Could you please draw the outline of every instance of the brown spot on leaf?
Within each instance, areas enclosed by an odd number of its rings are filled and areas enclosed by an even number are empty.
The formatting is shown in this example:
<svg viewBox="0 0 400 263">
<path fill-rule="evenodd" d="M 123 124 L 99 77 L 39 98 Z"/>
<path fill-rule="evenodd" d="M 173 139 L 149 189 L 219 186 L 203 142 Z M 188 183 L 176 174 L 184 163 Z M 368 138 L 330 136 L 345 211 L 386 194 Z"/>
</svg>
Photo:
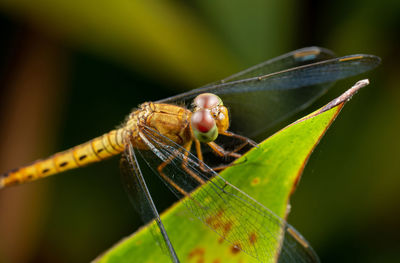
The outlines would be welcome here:
<svg viewBox="0 0 400 263">
<path fill-rule="evenodd" d="M 233 226 L 232 222 L 227 222 L 221 225 L 222 229 L 222 237 L 219 238 L 218 241 L 219 244 L 223 243 L 224 240 L 231 230 L 232 228 L 232 224 Z"/>
<path fill-rule="evenodd" d="M 216 230 L 221 227 L 223 226 L 222 219 L 221 221 L 221 216 L 222 216 L 224 212 L 223 210 L 219 210 L 217 214 L 213 215 L 210 216 L 205 219 L 206 223 L 211 227 Z"/>
<path fill-rule="evenodd" d="M 232 228 L 232 222 L 229 222 L 225 223 L 223 227 L 224 235 L 227 235 L 230 231 Z"/>
<path fill-rule="evenodd" d="M 192 262 L 200 263 L 204 263 L 205 259 L 204 260 L 205 249 L 203 248 L 195 248 L 190 252 L 188 256 L 189 260 L 193 260 Z M 196 259 L 197 257 L 197 261 Z"/>
<path fill-rule="evenodd" d="M 235 243 L 235 244 L 231 246 L 231 250 L 232 254 L 237 254 L 241 251 L 241 247 L 239 243 Z"/>
<path fill-rule="evenodd" d="M 261 178 L 257 177 L 255 178 L 251 181 L 251 185 L 254 186 L 258 185 L 260 183 L 260 179 Z"/>
<path fill-rule="evenodd" d="M 257 241 L 257 237 L 256 232 L 255 234 L 254 232 L 250 234 L 249 239 L 250 243 L 253 244 Z"/>
</svg>

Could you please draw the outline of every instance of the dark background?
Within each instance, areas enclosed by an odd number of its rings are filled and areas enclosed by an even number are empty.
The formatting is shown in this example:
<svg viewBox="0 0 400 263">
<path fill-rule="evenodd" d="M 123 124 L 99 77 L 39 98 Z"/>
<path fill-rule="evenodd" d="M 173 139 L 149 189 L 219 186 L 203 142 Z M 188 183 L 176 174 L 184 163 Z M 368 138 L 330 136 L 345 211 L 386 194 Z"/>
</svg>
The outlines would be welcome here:
<svg viewBox="0 0 400 263">
<path fill-rule="evenodd" d="M 83 142 L 100 135 L 120 124 L 128 113 L 141 102 L 163 98 L 222 78 L 267 59 L 304 46 L 318 45 L 331 49 L 339 55 L 368 53 L 380 56 L 383 61 L 379 68 L 368 74 L 371 84 L 360 92 L 344 109 L 312 155 L 303 175 L 301 184 L 292 198 L 292 211 L 288 219 L 311 243 L 324 262 L 398 262 L 400 247 L 400 149 L 399 136 L 400 126 L 398 77 L 400 72 L 399 40 L 400 24 L 400 2 L 395 0 L 315 1 L 259 1 L 199 0 L 184 4 L 179 1 L 63 1 L 2 0 L 0 4 L 0 143 L 0 170 L 5 171 Z M 141 223 L 124 193 L 119 176 L 117 157 L 108 161 L 25 185 L 2 190 L 0 194 L 0 262 L 87 262 L 139 227 Z M 357 77 L 339 83 L 306 113 L 324 104 L 348 88 L 356 81 Z M 173 200 L 167 190 L 160 188 L 153 193 L 161 208 L 168 206 Z"/>
</svg>

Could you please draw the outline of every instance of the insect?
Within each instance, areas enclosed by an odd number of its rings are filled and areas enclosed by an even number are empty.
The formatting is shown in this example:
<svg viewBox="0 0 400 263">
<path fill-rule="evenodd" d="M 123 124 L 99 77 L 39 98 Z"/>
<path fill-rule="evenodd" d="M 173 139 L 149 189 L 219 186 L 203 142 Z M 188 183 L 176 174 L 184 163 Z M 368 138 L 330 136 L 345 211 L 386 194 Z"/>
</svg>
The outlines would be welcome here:
<svg viewBox="0 0 400 263">
<path fill-rule="evenodd" d="M 256 146 L 255 142 L 250 139 L 294 113 L 308 106 L 328 89 L 334 81 L 365 72 L 377 66 L 381 59 L 372 55 L 353 55 L 339 58 L 335 58 L 331 51 L 316 46 L 293 51 L 255 66 L 215 83 L 175 96 L 155 102 L 147 102 L 140 105 L 138 109 L 133 111 L 122 126 L 90 141 L 67 150 L 0 175 L 0 188 L 27 182 L 100 161 L 117 154 L 122 154 L 121 170 L 127 192 L 137 210 L 142 214 L 145 220 L 155 220 L 159 229 L 162 245 L 173 262 L 179 262 L 178 256 L 168 237 L 149 192 L 137 159 L 142 158 L 147 164 L 179 198 L 185 197 L 184 202 L 192 213 L 226 240 L 236 247 L 263 262 L 279 256 L 279 262 L 318 262 L 318 257 L 302 236 L 292 227 L 268 209 L 218 175 L 215 170 L 226 168 L 225 164 L 212 169 L 203 160 L 204 145 L 213 153 L 222 157 L 236 159 L 241 156 L 241 150 L 247 146 Z M 231 227 L 226 231 L 216 227 L 210 218 L 228 223 Z M 216 139 L 224 136 L 227 141 L 235 141 L 229 149 Z M 208 188 L 202 186 L 208 183 Z"/>
</svg>

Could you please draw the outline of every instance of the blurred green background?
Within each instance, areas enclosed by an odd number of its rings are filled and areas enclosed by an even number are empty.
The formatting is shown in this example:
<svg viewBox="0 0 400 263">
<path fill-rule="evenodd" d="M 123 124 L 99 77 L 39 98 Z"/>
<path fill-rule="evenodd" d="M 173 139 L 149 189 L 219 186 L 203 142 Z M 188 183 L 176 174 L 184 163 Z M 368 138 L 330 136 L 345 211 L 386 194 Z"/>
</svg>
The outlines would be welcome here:
<svg viewBox="0 0 400 263">
<path fill-rule="evenodd" d="M 398 138 L 400 127 L 398 76 L 400 69 L 400 0 L 310 1 L 255 1 L 199 0 L 184 3 L 177 1 L 99 1 L 1 0 L 0 5 L 0 24 L 2 39 L 0 46 L 0 170 L 5 171 L 83 142 L 102 134 L 120 124 L 132 108 L 145 101 L 160 99 L 222 78 L 267 59 L 304 46 L 318 45 L 331 49 L 339 55 L 368 53 L 380 56 L 384 61 L 379 68 L 367 74 L 372 84 L 357 95 L 344 109 L 312 155 L 299 186 L 292 198 L 292 211 L 288 219 L 311 243 L 324 262 L 398 262 L 400 258 L 400 143 Z M 88 262 L 122 238 L 135 231 L 142 223 L 132 208 L 122 188 L 118 168 L 118 157 L 108 161 L 29 184 L 2 190 L 0 194 L 0 262 Z M 351 86 L 359 77 L 340 82 L 306 113 L 324 104 Z M 174 200 L 168 191 L 160 184 L 153 195 L 162 210 Z"/>
</svg>

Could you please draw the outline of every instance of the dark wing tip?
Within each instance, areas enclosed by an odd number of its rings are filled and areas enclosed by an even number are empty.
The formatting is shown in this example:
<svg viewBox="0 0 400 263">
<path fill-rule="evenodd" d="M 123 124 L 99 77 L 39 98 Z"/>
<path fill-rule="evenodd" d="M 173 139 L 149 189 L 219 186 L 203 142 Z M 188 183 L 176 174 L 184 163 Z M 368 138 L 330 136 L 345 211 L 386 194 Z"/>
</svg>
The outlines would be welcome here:
<svg viewBox="0 0 400 263">
<path fill-rule="evenodd" d="M 345 56 L 338 58 L 339 62 L 352 61 L 361 61 L 366 62 L 372 65 L 377 66 L 381 63 L 381 58 L 377 56 L 369 54 L 355 54 L 351 55 Z"/>
<path fill-rule="evenodd" d="M 336 56 L 334 52 L 326 48 L 321 47 L 317 46 L 309 46 L 311 47 L 306 47 L 293 51 L 293 56 L 297 58 L 305 56 L 313 55 L 326 54 L 332 57 L 334 57 Z"/>
</svg>

